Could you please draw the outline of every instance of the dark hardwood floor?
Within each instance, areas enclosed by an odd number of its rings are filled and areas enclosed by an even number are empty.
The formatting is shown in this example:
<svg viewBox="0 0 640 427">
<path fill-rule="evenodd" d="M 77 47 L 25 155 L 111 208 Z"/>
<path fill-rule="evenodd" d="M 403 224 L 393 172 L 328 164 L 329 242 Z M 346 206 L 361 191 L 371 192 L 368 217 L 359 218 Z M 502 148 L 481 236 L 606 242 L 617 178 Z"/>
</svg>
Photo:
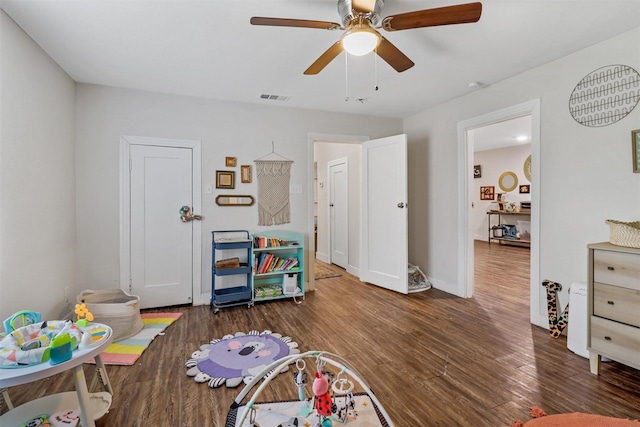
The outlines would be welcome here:
<svg viewBox="0 0 640 427">
<path fill-rule="evenodd" d="M 224 309 L 214 315 L 208 306 L 167 308 L 148 311 L 180 311 L 185 315 L 155 340 L 135 365 L 130 367 L 108 366 L 108 373 L 115 391 L 110 412 L 97 422 L 97 426 L 223 426 L 229 406 L 241 388 L 210 388 L 187 377 L 184 363 L 200 345 L 229 333 L 266 329 L 289 335 L 298 342 L 301 350 L 325 350 L 343 356 L 367 381 L 397 426 L 507 426 L 515 420 L 530 420 L 529 407 L 537 404 L 549 413 L 586 412 L 624 418 L 640 418 L 640 372 L 615 362 L 604 363 L 599 377 L 590 373 L 588 360 L 568 351 L 565 337 L 551 338 L 546 330 L 529 324 L 529 249 L 476 242 L 476 295 L 469 299 L 457 298 L 435 289 L 406 296 L 362 283 L 335 266 L 328 267 L 342 273 L 340 277 L 316 281 L 316 291 L 308 294 L 303 304 L 297 306 L 290 300 Z M 69 373 L 8 390 L 15 405 L 46 394 L 74 389 Z M 259 400 L 296 399 L 297 391 L 290 375 L 280 375 Z M 88 379 L 93 374 L 94 365 L 84 365 Z"/>
</svg>

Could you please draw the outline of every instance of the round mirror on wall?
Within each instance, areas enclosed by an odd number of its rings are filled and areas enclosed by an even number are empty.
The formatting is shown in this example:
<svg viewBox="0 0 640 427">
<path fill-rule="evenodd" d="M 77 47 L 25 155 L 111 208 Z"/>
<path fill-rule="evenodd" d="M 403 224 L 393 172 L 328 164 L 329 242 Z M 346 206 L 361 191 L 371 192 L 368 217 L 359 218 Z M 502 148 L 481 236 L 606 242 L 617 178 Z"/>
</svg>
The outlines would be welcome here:
<svg viewBox="0 0 640 427">
<path fill-rule="evenodd" d="M 529 155 L 526 159 L 524 163 L 523 170 L 525 176 L 528 181 L 531 182 L 531 155 Z"/>
<path fill-rule="evenodd" d="M 516 174 L 510 171 L 503 173 L 500 177 L 498 182 L 499 186 L 503 191 L 508 192 L 512 191 L 517 187 L 518 181 Z"/>
</svg>

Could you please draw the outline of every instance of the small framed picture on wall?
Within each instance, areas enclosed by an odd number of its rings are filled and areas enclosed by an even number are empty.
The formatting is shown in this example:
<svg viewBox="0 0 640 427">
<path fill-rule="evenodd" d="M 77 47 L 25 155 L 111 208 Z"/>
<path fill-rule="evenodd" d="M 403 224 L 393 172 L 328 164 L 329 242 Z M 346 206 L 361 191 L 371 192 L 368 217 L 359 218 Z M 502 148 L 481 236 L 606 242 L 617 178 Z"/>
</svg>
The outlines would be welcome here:
<svg viewBox="0 0 640 427">
<path fill-rule="evenodd" d="M 480 189 L 480 200 L 494 200 L 495 196 L 495 187 L 493 186 L 481 186 Z"/>
<path fill-rule="evenodd" d="M 640 173 L 640 129 L 632 130 L 632 143 L 633 165 L 633 173 Z"/>
<path fill-rule="evenodd" d="M 216 189 L 235 189 L 235 171 L 216 171 Z"/>
<path fill-rule="evenodd" d="M 474 175 L 474 178 L 481 178 L 481 165 L 474 165 L 473 171 Z"/>
<path fill-rule="evenodd" d="M 519 188 L 519 193 L 522 194 L 529 194 L 530 192 L 530 185 L 520 185 Z"/>
<path fill-rule="evenodd" d="M 241 182 L 244 183 L 251 183 L 252 181 L 251 165 L 242 165 L 241 168 Z"/>
</svg>

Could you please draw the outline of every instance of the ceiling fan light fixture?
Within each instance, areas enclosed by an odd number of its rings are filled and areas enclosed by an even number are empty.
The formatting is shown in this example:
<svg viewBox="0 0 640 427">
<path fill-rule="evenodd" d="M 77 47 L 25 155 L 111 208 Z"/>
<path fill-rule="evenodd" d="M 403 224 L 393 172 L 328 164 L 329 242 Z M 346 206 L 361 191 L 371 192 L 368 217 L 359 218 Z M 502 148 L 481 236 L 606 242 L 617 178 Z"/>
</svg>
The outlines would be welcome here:
<svg viewBox="0 0 640 427">
<path fill-rule="evenodd" d="M 377 32 L 368 26 L 363 26 L 352 29 L 346 32 L 342 38 L 342 43 L 344 50 L 350 54 L 357 56 L 363 56 L 373 51 L 377 47 L 380 42 L 380 38 Z"/>
</svg>

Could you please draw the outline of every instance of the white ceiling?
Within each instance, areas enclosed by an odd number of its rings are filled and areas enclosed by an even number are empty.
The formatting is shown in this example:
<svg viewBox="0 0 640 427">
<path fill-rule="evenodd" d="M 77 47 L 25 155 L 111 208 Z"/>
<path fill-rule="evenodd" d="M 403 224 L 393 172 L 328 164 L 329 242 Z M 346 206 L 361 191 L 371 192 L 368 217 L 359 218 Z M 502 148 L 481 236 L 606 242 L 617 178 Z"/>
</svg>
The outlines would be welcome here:
<svg viewBox="0 0 640 427">
<path fill-rule="evenodd" d="M 415 67 L 398 74 L 382 60 L 375 62 L 372 54 L 359 58 L 350 57 L 345 74 L 345 53 L 339 56 L 317 76 L 304 76 L 303 71 L 340 36 L 342 32 L 300 28 L 251 26 L 250 16 L 293 18 L 340 22 L 335 0 L 0 0 L 0 7 L 56 61 L 75 81 L 157 92 L 254 103 L 402 118 L 470 92 L 469 82 L 476 81 L 489 85 L 639 26 L 640 22 L 640 0 L 484 0 L 482 16 L 478 23 L 445 26 L 381 33 L 416 63 Z M 472 1 L 386 0 L 381 16 Z M 262 100 L 261 94 L 272 94 L 290 97 L 288 101 Z M 379 90 L 375 91 L 376 67 Z"/>
<path fill-rule="evenodd" d="M 531 144 L 531 115 L 524 116 L 504 121 L 471 130 L 474 147 L 474 152 L 503 148 L 518 145 Z"/>
</svg>

